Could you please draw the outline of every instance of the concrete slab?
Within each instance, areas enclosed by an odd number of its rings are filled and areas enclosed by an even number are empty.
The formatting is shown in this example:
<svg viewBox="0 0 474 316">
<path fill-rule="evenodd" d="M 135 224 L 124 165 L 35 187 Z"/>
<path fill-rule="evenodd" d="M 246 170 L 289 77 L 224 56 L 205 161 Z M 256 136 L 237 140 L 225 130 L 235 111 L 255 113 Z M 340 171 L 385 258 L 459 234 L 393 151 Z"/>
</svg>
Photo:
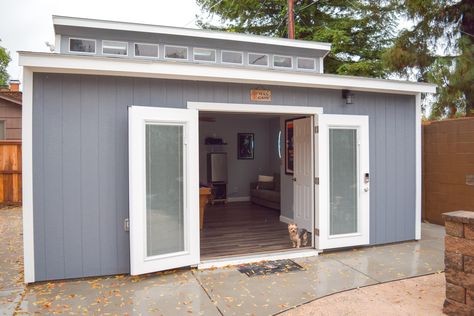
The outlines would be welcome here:
<svg viewBox="0 0 474 316">
<path fill-rule="evenodd" d="M 441 249 L 433 247 L 427 243 L 414 241 L 402 243 L 376 247 L 363 248 L 351 251 L 346 251 L 322 255 L 331 258 L 351 267 L 356 270 L 361 272 L 380 282 L 386 282 L 411 277 L 424 275 L 437 272 L 444 271 L 444 255 Z"/>
<path fill-rule="evenodd" d="M 17 313 L 62 314 L 69 314 L 73 313 L 95 315 L 112 315 L 116 314 L 125 315 L 172 315 L 183 314 L 206 315 L 219 315 L 218 311 L 195 278 L 190 270 L 162 272 L 138 277 L 126 276 L 115 276 L 111 277 L 37 284 L 29 286 Z"/>
<path fill-rule="evenodd" d="M 225 315 L 267 315 L 279 312 L 291 307 L 332 293 L 377 283 L 376 281 L 357 271 L 337 261 L 323 257 L 306 258 L 293 260 L 304 267 L 305 271 L 296 271 L 263 276 L 249 277 L 237 271 L 236 267 L 230 267 L 223 269 L 196 271 L 195 273 L 197 278 L 209 294 L 212 300 L 216 302 L 219 309 Z"/>
</svg>

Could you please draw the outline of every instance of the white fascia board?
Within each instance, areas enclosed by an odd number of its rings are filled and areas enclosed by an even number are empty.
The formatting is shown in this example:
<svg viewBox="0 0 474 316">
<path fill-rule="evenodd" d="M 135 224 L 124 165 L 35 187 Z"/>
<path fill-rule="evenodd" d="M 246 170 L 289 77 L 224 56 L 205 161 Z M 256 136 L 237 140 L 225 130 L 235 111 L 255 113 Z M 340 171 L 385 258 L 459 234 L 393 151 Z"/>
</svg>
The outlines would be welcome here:
<svg viewBox="0 0 474 316">
<path fill-rule="evenodd" d="M 436 93 L 436 85 L 421 83 L 416 83 L 405 81 L 387 80 L 370 78 L 342 76 L 325 74 L 296 72 L 288 72 L 277 70 L 255 68 L 225 67 L 218 65 L 183 62 L 156 61 L 137 59 L 90 56 L 66 55 L 48 53 L 26 52 L 19 52 L 19 62 L 20 66 L 30 67 L 34 72 L 44 72 L 105 75 L 171 79 L 218 82 L 287 86 L 331 89 L 349 89 L 355 91 L 360 91 L 415 95 L 419 93 Z"/>
<path fill-rule="evenodd" d="M 102 29 L 126 31 L 151 33 L 184 36 L 222 40 L 234 41 L 261 44 L 310 49 L 328 51 L 332 48 L 330 43 L 317 42 L 300 40 L 292 40 L 284 38 L 275 38 L 263 36 L 239 33 L 206 30 L 198 29 L 184 28 L 125 22 L 92 19 L 73 17 L 59 16 L 53 15 L 53 25 Z"/>
</svg>

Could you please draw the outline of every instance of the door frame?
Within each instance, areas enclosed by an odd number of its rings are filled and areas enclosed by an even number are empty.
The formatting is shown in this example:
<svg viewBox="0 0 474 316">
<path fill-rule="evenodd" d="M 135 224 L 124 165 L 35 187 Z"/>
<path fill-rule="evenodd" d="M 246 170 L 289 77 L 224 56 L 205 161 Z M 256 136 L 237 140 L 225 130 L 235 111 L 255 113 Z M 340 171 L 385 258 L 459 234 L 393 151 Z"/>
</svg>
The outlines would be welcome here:
<svg viewBox="0 0 474 316">
<path fill-rule="evenodd" d="M 195 200 L 199 201 L 199 170 L 198 165 L 192 157 L 198 155 L 198 139 L 197 130 L 198 112 L 192 110 L 161 107 L 129 106 L 128 111 L 129 137 L 129 209 L 130 253 L 130 274 L 135 275 L 198 264 L 200 259 L 199 228 L 199 209 L 197 205 L 198 215 L 193 214 L 195 210 L 193 206 Z M 146 231 L 146 217 L 145 213 L 146 207 L 146 125 L 156 123 L 162 125 L 178 125 L 183 126 L 183 150 L 184 158 L 183 162 L 184 192 L 183 198 L 184 206 L 183 212 L 184 218 L 184 250 L 175 252 L 152 256 L 147 256 L 145 248 L 147 238 Z"/>
<path fill-rule="evenodd" d="M 210 102 L 203 102 L 187 101 L 187 109 L 194 109 L 200 112 L 216 112 L 246 114 L 265 114 L 309 115 L 313 117 L 312 124 L 314 129 L 317 124 L 319 115 L 323 114 L 323 108 L 316 106 L 294 106 L 270 104 L 250 104 L 232 103 Z M 318 254 L 315 234 L 313 232 L 312 237 L 313 248 L 297 251 L 287 250 L 275 253 L 275 252 L 252 254 L 244 255 L 240 257 L 222 258 L 203 262 L 198 266 L 205 268 L 211 267 L 224 266 L 236 262 L 240 263 L 253 262 L 258 258 L 260 260 L 270 260 L 268 258 L 278 257 L 282 255 L 287 258 L 293 258 L 308 256 L 313 256 Z M 313 136 L 313 173 L 316 178 L 318 167 L 315 165 L 318 159 L 314 149 L 317 148 L 318 137 Z M 312 223 L 314 228 L 318 216 L 315 212 L 319 212 L 319 203 L 316 203 L 315 199 L 320 198 L 313 194 L 313 202 Z M 313 181 L 313 193 L 316 186 Z M 195 203 L 199 203 L 198 199 Z"/>
</svg>

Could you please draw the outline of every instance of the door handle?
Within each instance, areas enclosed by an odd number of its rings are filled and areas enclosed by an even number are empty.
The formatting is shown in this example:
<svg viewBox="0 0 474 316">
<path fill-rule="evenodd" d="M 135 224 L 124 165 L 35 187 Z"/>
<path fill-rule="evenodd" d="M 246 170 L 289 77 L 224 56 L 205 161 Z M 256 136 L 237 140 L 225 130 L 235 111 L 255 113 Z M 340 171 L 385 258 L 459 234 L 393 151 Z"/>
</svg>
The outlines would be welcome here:
<svg viewBox="0 0 474 316">
<path fill-rule="evenodd" d="M 296 182 L 296 178 L 294 177 L 291 179 L 295 182 Z"/>
</svg>

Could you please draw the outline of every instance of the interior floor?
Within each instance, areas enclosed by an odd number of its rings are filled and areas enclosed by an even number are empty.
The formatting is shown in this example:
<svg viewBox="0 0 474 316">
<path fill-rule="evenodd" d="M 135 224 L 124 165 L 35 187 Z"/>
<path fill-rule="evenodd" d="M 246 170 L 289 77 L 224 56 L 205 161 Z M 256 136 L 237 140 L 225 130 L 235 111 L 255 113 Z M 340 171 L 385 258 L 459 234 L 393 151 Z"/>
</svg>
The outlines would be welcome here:
<svg viewBox="0 0 474 316">
<path fill-rule="evenodd" d="M 287 224 L 279 220 L 279 211 L 254 204 L 250 202 L 236 202 L 234 203 L 211 205 L 206 206 L 203 229 L 201 231 L 201 260 L 228 256 L 245 255 L 262 252 L 277 251 L 293 249 L 289 237 Z"/>
</svg>

